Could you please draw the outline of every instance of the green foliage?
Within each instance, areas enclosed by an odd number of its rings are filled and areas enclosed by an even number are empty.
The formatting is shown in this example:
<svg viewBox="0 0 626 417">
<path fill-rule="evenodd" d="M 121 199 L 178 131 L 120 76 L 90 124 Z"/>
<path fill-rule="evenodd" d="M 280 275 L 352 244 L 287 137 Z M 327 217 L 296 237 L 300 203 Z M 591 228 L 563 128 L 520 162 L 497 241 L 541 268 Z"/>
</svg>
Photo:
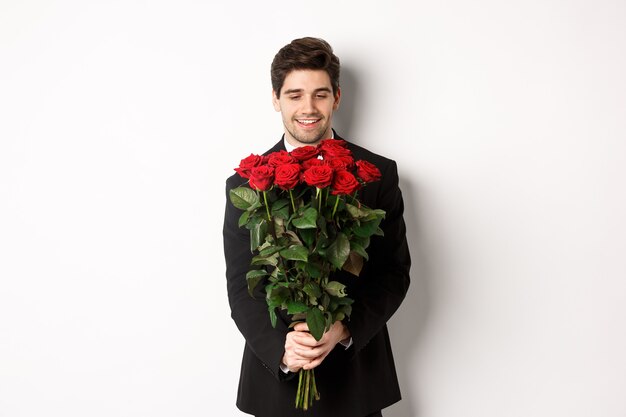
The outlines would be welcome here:
<svg viewBox="0 0 626 417">
<path fill-rule="evenodd" d="M 311 334 L 315 339 L 319 341 L 322 337 L 326 327 L 325 322 L 324 316 L 319 308 L 313 306 L 307 313 L 306 318 L 306 322 L 308 326 L 309 330 Z"/>
<path fill-rule="evenodd" d="M 350 243 L 348 239 L 344 233 L 338 232 L 335 239 L 332 243 L 328 248 L 326 252 L 326 257 L 336 268 L 340 269 L 348 258 L 350 251 Z"/>
<path fill-rule="evenodd" d="M 236 207 L 243 210 L 247 210 L 251 208 L 257 208 L 260 204 L 260 199 L 258 194 L 253 190 L 247 187 L 237 187 L 239 188 L 231 189 L 229 193 L 232 204 Z"/>
<path fill-rule="evenodd" d="M 312 207 L 308 207 L 303 211 L 301 215 L 293 219 L 292 223 L 296 228 L 301 229 L 312 229 L 316 227 L 318 213 L 316 209 Z"/>
<path fill-rule="evenodd" d="M 358 275 L 363 262 L 354 262 L 354 256 L 368 260 L 367 250 L 371 237 L 382 233 L 380 226 L 385 214 L 383 210 L 370 209 L 356 201 L 353 196 L 331 196 L 328 189 L 318 191 L 314 188 L 299 184 L 291 193 L 275 188 L 266 192 L 257 192 L 245 186 L 233 189 L 229 194 L 232 204 L 242 211 L 238 224 L 250 230 L 250 248 L 253 253 L 250 271 L 245 275 L 250 295 L 256 287 L 263 282 L 271 324 L 275 327 L 278 319 L 277 310 L 285 310 L 295 320 L 305 320 L 312 335 L 319 340 L 334 321 L 348 319 L 351 313 L 353 300 L 349 296 L 345 284 L 331 279 L 334 272 L 344 268 L 349 271 Z"/>
<path fill-rule="evenodd" d="M 286 260 L 296 260 L 307 261 L 308 257 L 308 250 L 304 246 L 298 245 L 293 245 L 288 248 L 280 251 L 280 255 Z"/>
<path fill-rule="evenodd" d="M 263 269 L 259 270 L 260 269 L 253 269 L 246 274 L 246 278 L 248 287 L 248 291 L 251 296 L 254 289 L 262 279 L 268 275 L 267 271 Z"/>
</svg>

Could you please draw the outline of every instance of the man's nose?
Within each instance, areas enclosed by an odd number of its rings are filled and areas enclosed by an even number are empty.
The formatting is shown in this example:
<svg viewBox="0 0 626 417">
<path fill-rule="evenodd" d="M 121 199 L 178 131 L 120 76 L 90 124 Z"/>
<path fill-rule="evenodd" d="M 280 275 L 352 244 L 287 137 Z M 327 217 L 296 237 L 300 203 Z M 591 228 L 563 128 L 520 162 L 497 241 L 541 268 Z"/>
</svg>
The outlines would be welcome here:
<svg viewBox="0 0 626 417">
<path fill-rule="evenodd" d="M 317 111 L 316 110 L 314 98 L 311 94 L 311 96 L 304 96 L 303 105 L 303 109 L 301 110 L 305 113 L 314 113 Z"/>
</svg>

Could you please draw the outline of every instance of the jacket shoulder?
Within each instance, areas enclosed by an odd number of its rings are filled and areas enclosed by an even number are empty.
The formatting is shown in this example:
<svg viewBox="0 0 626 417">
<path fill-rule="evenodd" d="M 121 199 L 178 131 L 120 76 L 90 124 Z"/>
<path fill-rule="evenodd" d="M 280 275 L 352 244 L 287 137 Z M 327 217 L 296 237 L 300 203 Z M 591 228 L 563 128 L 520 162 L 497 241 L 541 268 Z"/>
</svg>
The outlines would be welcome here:
<svg viewBox="0 0 626 417">
<path fill-rule="evenodd" d="M 396 165 L 395 161 L 382 155 L 373 152 L 361 146 L 355 144 L 351 142 L 348 142 L 348 147 L 352 152 L 355 159 L 362 159 L 372 163 L 376 165 L 382 172 L 388 165 Z"/>
</svg>

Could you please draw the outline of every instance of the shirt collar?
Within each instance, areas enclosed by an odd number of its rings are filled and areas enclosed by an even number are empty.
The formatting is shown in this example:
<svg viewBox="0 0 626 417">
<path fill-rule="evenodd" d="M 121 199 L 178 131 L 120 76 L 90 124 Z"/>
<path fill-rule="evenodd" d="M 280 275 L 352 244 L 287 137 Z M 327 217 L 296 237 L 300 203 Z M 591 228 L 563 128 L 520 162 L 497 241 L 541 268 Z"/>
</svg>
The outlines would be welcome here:
<svg viewBox="0 0 626 417">
<path fill-rule="evenodd" d="M 293 151 L 296 147 L 290 144 L 283 135 L 283 140 L 286 151 L 289 152 Z M 331 129 L 331 139 L 334 139 L 335 137 L 334 129 Z"/>
</svg>

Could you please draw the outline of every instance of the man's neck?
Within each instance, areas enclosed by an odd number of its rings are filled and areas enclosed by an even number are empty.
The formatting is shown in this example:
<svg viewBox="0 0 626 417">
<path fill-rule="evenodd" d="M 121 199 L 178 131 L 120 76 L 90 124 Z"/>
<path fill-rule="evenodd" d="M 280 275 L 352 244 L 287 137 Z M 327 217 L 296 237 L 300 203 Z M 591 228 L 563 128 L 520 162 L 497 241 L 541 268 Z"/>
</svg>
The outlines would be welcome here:
<svg viewBox="0 0 626 417">
<path fill-rule="evenodd" d="M 287 134 L 283 134 L 283 139 L 284 145 L 287 151 L 290 152 L 294 150 L 295 148 L 305 146 L 314 146 L 318 144 L 309 144 L 299 143 L 298 141 L 298 145 L 294 145 L 290 142 L 287 139 Z M 331 127 L 331 133 L 330 138 L 333 139 L 335 138 L 335 133 L 333 129 Z"/>
</svg>

